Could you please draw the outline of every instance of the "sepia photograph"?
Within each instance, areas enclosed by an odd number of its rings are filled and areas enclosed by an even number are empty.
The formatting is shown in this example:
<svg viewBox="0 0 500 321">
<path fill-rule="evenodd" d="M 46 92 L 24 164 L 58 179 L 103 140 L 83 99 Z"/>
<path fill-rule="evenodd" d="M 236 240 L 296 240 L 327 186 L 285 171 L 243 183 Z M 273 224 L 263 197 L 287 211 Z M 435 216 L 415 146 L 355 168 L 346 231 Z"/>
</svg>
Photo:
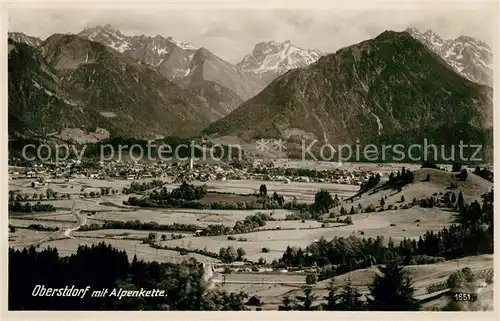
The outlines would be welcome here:
<svg viewBox="0 0 500 321">
<path fill-rule="evenodd" d="M 8 216 L 4 226 L 7 278 L 3 282 L 9 311 L 366 311 L 463 311 L 494 311 L 494 143 L 494 62 L 498 23 L 498 2 L 392 2 L 332 1 L 314 2 L 244 2 L 135 4 L 115 2 L 102 6 L 96 3 L 43 3 L 3 6 L 6 48 L 6 133 L 8 165 L 4 194 L 8 197 Z"/>
</svg>

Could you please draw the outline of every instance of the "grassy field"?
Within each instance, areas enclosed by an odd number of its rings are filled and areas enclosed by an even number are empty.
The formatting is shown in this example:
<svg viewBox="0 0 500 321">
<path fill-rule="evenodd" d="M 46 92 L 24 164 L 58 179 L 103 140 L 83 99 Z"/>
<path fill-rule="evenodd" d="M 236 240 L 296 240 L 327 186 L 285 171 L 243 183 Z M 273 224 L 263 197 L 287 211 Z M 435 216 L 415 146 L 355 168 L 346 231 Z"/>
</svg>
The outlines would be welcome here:
<svg viewBox="0 0 500 321">
<path fill-rule="evenodd" d="M 322 237 L 330 239 L 336 236 L 343 237 L 354 235 L 361 237 L 375 237 L 381 234 L 387 242 L 390 236 L 396 242 L 405 238 L 417 238 L 429 230 L 439 230 L 453 222 L 453 213 L 437 208 L 426 209 L 418 207 L 405 210 L 398 210 L 352 215 L 353 225 L 319 228 L 308 228 L 312 227 L 319 227 L 321 223 L 310 221 L 303 222 L 295 221 L 268 222 L 266 227 L 272 227 L 276 224 L 282 228 L 295 227 L 295 230 L 279 230 L 263 231 L 234 235 L 237 239 L 242 236 L 248 240 L 244 242 L 227 240 L 227 236 L 189 237 L 192 248 L 205 249 L 217 253 L 221 247 L 233 246 L 237 248 L 241 247 L 246 251 L 248 260 L 257 261 L 261 256 L 269 262 L 281 257 L 287 246 L 297 246 L 304 247 L 308 245 Z M 181 242 L 186 242 L 186 240 L 171 240 L 163 243 L 170 246 L 182 246 Z M 263 246 L 269 248 L 270 252 L 262 253 Z M 421 222 L 415 223 L 416 219 Z"/>
<path fill-rule="evenodd" d="M 112 210 L 108 212 L 98 212 L 92 217 L 96 219 L 107 220 L 120 221 L 139 220 L 143 222 L 153 221 L 162 224 L 171 224 L 176 223 L 189 224 L 193 224 L 201 226 L 206 226 L 212 224 L 221 224 L 233 227 L 237 220 L 238 221 L 244 220 L 246 216 L 260 212 L 269 213 L 273 213 L 273 217 L 280 219 L 284 218 L 291 211 L 283 210 L 209 210 L 181 209 L 149 209 L 144 208 L 133 211 L 116 211 Z"/>
<path fill-rule="evenodd" d="M 359 186 L 355 185 L 328 183 L 309 183 L 295 182 L 285 183 L 277 181 L 243 180 L 227 180 L 223 181 L 193 182 L 196 185 L 206 184 L 209 191 L 223 192 L 241 194 L 249 194 L 258 193 L 261 184 L 265 184 L 269 195 L 275 192 L 284 196 L 287 201 L 291 201 L 295 196 L 298 202 L 313 202 L 315 193 L 321 189 L 326 189 L 333 195 L 338 194 L 338 198 L 345 197 L 349 197 L 353 195 L 359 190 Z M 167 188 L 171 189 L 179 185 L 173 185 L 167 185 Z"/>
<path fill-rule="evenodd" d="M 179 263 L 192 257 L 201 262 L 217 262 L 219 260 L 198 254 L 181 255 L 178 251 L 162 250 L 158 250 L 151 248 L 148 244 L 144 244 L 140 241 L 113 239 L 106 239 L 106 240 L 91 238 L 77 238 L 75 239 L 65 239 L 52 241 L 44 243 L 40 246 L 40 250 L 47 247 L 56 247 L 62 256 L 68 256 L 76 252 L 79 245 L 88 245 L 97 244 L 104 241 L 116 248 L 120 250 L 125 250 L 128 256 L 129 260 L 133 259 L 136 254 L 139 260 L 165 262 Z"/>
<path fill-rule="evenodd" d="M 77 238 L 101 238 L 112 239 L 110 238 L 119 239 L 132 239 L 141 240 L 148 237 L 151 231 L 134 230 L 118 229 L 107 229 L 105 230 L 83 231 L 74 231 L 71 235 Z M 166 235 L 169 240 L 172 234 L 183 235 L 186 237 L 193 235 L 191 233 L 175 232 L 156 232 L 159 239 L 163 233 Z"/>
<path fill-rule="evenodd" d="M 390 236 L 396 242 L 403 238 L 417 238 L 428 230 L 439 230 L 453 222 L 453 213 L 441 208 L 422 208 L 415 206 L 407 210 L 401 209 L 352 215 L 353 225 L 332 227 L 336 223 L 329 223 L 329 227 L 321 228 L 321 223 L 314 221 L 270 221 L 263 229 L 280 227 L 280 230 L 254 232 L 235 236 L 247 238 L 247 242 L 228 241 L 227 236 L 207 237 L 196 237 L 188 235 L 186 239 L 165 241 L 167 246 L 189 246 L 193 249 L 206 249 L 217 253 L 222 246 L 243 247 L 247 253 L 247 259 L 255 261 L 262 257 L 269 261 L 279 258 L 288 246 L 299 246 L 304 247 L 322 237 L 328 239 L 338 236 L 347 236 L 354 235 L 368 237 L 385 236 L 386 242 Z M 154 221 L 160 224 L 171 224 L 175 223 L 194 224 L 202 227 L 212 224 L 220 224 L 232 226 L 238 221 L 242 221 L 246 216 L 260 212 L 268 213 L 278 220 L 283 219 L 290 212 L 286 210 L 210 210 L 137 208 L 124 206 L 120 203 L 129 195 L 113 195 L 96 199 L 76 199 L 76 208 L 97 212 L 89 218 L 89 223 L 100 222 L 105 220 L 118 221 L 138 220 L 144 222 Z M 434 193 L 445 192 L 450 183 L 455 181 L 467 200 L 477 199 L 478 195 L 491 189 L 491 183 L 471 173 L 466 182 L 456 182 L 451 173 L 432 169 L 417 169 L 415 173 L 415 183 L 404 186 L 401 192 L 391 190 L 379 191 L 373 194 L 364 194 L 361 199 L 344 203 L 344 208 L 349 211 L 352 205 L 357 209 L 358 204 L 364 207 L 371 203 L 378 207 L 380 198 L 387 195 L 386 208 L 390 204 L 401 206 L 401 195 L 405 196 L 405 202 L 430 196 Z M 357 190 L 359 186 L 337 184 L 283 183 L 279 182 L 243 181 L 213 181 L 207 182 L 209 190 L 239 193 L 254 193 L 261 184 L 267 184 L 269 194 L 274 191 L 287 196 L 296 196 L 301 200 L 312 200 L 316 191 L 324 188 L 335 194 L 352 196 Z M 69 212 L 74 200 L 45 200 L 59 208 L 55 213 L 43 213 L 29 214 L 38 221 L 28 221 L 21 223 L 28 225 L 34 222 L 53 227 L 58 225 L 62 230 L 69 224 L 76 223 L 76 218 Z M 65 189 L 80 191 L 81 187 L 109 187 L 120 189 L 131 184 L 128 180 L 117 181 L 91 180 L 76 180 L 70 183 L 53 181 L 49 186 L 60 193 L 64 193 Z M 10 188 L 22 191 L 33 191 L 29 180 L 12 180 Z M 105 237 L 115 232 L 96 231 L 94 232 L 77 232 L 79 236 Z M 395 165 L 382 165 L 374 168 L 396 169 Z M 429 173 L 431 182 L 421 182 Z M 263 247 L 270 248 L 270 253 L 261 253 Z M 362 169 L 367 166 L 373 168 L 373 164 L 357 166 Z M 223 194 L 212 194 L 222 198 Z M 145 231 L 133 235 L 149 233 Z"/>
<path fill-rule="evenodd" d="M 57 232 L 39 231 L 32 230 L 19 228 L 13 233 L 10 231 L 8 235 L 9 247 L 22 250 L 23 248 L 28 247 L 41 241 L 51 236 L 57 237 L 62 235 L 64 233 L 61 231 Z"/>
<path fill-rule="evenodd" d="M 256 295 L 260 297 L 264 303 L 263 310 L 272 310 L 277 308 L 284 296 L 288 296 L 293 297 L 303 295 L 301 285 L 287 284 L 254 284 L 257 282 L 269 282 L 269 280 L 279 282 L 288 283 L 304 281 L 306 276 L 282 273 L 265 276 L 254 273 L 233 273 L 226 276 L 226 281 L 237 281 L 234 283 L 228 282 L 224 284 L 220 283 L 216 283 L 218 287 L 230 292 L 236 292 L 243 290 L 251 296 Z M 476 271 L 493 268 L 494 255 L 481 255 L 468 257 L 456 260 L 433 264 L 421 265 L 415 265 L 406 267 L 413 281 L 416 297 L 422 296 L 427 293 L 426 287 L 430 284 L 445 281 L 457 268 L 470 267 L 473 272 Z M 350 280 L 353 286 L 357 287 L 362 293 L 369 293 L 369 288 L 377 271 L 375 267 L 357 270 L 334 278 L 334 285 L 340 287 L 344 285 Z M 332 280 L 328 279 L 319 282 L 313 286 L 313 292 L 320 299 L 328 294 L 328 285 Z M 481 307 L 469 307 L 470 310 L 475 309 L 484 309 L 488 307 L 491 309 L 491 304 L 488 306 L 488 299 L 492 294 L 492 290 L 489 286 L 481 291 L 485 298 L 481 303 L 475 303 Z M 443 307 L 449 301 L 445 298 L 424 304 L 424 308 L 430 310 L 436 307 Z M 216 275 L 217 280 L 222 280 L 222 276 L 219 274 Z M 248 284 L 240 284 L 240 283 L 249 282 Z"/>
</svg>

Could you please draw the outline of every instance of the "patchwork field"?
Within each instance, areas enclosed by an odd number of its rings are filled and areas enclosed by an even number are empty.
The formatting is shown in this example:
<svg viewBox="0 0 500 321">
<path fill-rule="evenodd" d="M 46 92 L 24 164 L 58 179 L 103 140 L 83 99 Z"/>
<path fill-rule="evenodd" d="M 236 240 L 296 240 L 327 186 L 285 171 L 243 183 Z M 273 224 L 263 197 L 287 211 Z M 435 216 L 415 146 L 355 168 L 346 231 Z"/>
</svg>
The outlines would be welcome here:
<svg viewBox="0 0 500 321">
<path fill-rule="evenodd" d="M 428 209 L 417 207 L 406 210 L 398 210 L 352 215 L 353 225 L 343 225 L 339 224 L 335 227 L 329 227 L 321 228 L 319 222 L 308 221 L 304 223 L 297 221 L 268 222 L 267 226 L 272 227 L 278 223 L 282 230 L 263 231 L 234 235 L 237 239 L 241 237 L 247 238 L 246 242 L 228 240 L 226 236 L 189 237 L 184 240 L 172 240 L 161 243 L 170 246 L 182 246 L 182 242 L 189 240 L 192 248 L 202 249 L 206 248 L 212 252 L 218 252 L 221 247 L 234 246 L 235 248 L 242 247 L 245 251 L 249 260 L 256 261 L 261 257 L 270 262 L 274 259 L 280 258 L 288 246 L 304 247 L 308 245 L 322 237 L 330 239 L 336 236 L 343 237 L 354 235 L 361 237 L 375 237 L 381 234 L 387 242 L 390 236 L 395 242 L 405 238 L 417 238 L 429 230 L 438 230 L 450 225 L 453 221 L 453 214 L 438 208 Z M 266 247 L 271 251 L 262 254 L 262 247 Z M 283 230 L 287 226 L 297 228 L 293 230 Z M 415 223 L 416 219 L 421 222 Z"/>
<path fill-rule="evenodd" d="M 171 224 L 175 223 L 184 224 L 193 224 L 201 226 L 205 226 L 213 224 L 221 224 L 233 227 L 235 222 L 244 220 L 246 216 L 254 214 L 259 212 L 272 213 L 276 219 L 283 219 L 290 211 L 278 209 L 279 210 L 205 210 L 183 209 L 150 209 L 142 208 L 131 211 L 120 211 L 98 212 L 91 218 L 102 220 L 121 221 L 138 220 L 142 222 L 148 222 L 153 221 L 162 224 Z"/>
</svg>

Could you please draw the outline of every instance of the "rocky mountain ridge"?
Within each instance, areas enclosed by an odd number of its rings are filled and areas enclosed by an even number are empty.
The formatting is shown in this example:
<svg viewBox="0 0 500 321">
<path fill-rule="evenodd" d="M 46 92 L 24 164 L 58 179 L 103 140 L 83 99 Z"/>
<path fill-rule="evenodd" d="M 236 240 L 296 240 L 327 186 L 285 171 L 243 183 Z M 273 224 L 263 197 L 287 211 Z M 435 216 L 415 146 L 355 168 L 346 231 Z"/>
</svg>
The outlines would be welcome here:
<svg viewBox="0 0 500 321">
<path fill-rule="evenodd" d="M 303 49 L 295 46 L 288 40 L 281 43 L 274 41 L 263 42 L 256 44 L 251 54 L 246 55 L 241 62 L 237 64 L 237 67 L 246 72 L 258 74 L 268 82 L 292 69 L 305 67 L 317 61 L 324 54 L 318 50 L 312 49 Z"/>
<path fill-rule="evenodd" d="M 492 87 L 493 83 L 493 55 L 492 50 L 489 45 L 475 38 L 464 36 L 457 37 L 456 39 L 443 39 L 430 29 L 423 33 L 415 28 L 407 28 L 405 31 L 413 37 L 421 42 L 434 52 L 440 56 L 459 74 L 471 81 Z"/>
</svg>

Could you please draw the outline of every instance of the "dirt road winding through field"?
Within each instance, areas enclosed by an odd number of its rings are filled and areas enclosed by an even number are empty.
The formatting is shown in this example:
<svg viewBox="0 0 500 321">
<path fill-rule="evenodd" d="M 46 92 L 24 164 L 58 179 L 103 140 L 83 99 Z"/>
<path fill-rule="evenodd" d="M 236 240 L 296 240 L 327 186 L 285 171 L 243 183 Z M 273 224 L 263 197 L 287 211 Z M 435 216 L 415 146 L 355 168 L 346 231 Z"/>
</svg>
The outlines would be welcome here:
<svg viewBox="0 0 500 321">
<path fill-rule="evenodd" d="M 80 212 L 80 210 L 76 210 L 75 207 L 75 203 L 73 203 L 72 214 L 76 217 L 78 221 L 78 225 L 74 227 L 66 229 L 64 232 L 64 235 L 69 238 L 75 239 L 72 235 L 71 237 L 71 232 L 78 230 L 81 226 L 86 224 L 87 220 L 87 218 L 85 215 L 81 215 Z"/>
</svg>

